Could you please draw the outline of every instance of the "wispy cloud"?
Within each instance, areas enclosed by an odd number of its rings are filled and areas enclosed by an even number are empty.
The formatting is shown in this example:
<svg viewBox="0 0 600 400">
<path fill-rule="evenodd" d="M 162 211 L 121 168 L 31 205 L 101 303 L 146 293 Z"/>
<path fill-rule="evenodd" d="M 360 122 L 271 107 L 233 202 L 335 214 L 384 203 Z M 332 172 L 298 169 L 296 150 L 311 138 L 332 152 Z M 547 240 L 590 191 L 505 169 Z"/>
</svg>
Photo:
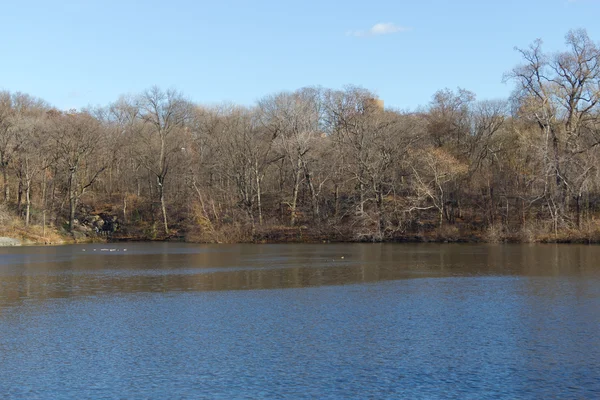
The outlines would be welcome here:
<svg viewBox="0 0 600 400">
<path fill-rule="evenodd" d="M 400 26 L 393 23 L 386 22 L 382 22 L 374 25 L 368 30 L 355 30 L 346 32 L 347 36 L 361 37 L 374 36 L 384 35 L 408 31 L 412 28 Z"/>
</svg>

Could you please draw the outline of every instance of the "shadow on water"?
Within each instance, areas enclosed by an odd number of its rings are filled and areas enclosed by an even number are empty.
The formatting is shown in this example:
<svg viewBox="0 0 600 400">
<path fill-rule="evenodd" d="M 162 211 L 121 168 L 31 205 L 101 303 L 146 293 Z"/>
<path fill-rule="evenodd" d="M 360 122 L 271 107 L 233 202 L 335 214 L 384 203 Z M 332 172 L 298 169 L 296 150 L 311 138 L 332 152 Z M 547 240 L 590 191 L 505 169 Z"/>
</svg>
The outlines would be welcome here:
<svg viewBox="0 0 600 400">
<path fill-rule="evenodd" d="M 82 245 L 51 247 L 29 247 L 0 249 L 0 307 L 7 307 L 21 301 L 50 299 L 118 293 L 276 289 L 352 284 L 418 278 L 480 276 L 599 276 L 600 270 L 597 262 L 600 258 L 600 247 L 579 245 L 486 245 L 420 244 L 230 245 L 197 245 L 162 243 L 131 243 L 126 246 L 104 245 Z"/>
</svg>

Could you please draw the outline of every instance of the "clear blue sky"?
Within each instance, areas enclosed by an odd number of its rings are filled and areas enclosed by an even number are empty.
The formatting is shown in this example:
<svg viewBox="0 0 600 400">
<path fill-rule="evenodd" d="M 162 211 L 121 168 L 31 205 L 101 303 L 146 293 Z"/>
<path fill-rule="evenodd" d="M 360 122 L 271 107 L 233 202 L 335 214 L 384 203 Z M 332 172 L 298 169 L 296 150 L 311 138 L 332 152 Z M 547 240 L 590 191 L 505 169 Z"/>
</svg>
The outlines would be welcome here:
<svg viewBox="0 0 600 400">
<path fill-rule="evenodd" d="M 352 83 L 373 90 L 390 106 L 407 109 L 427 104 L 437 89 L 462 87 L 474 91 L 480 99 L 507 97 L 512 87 L 501 82 L 502 74 L 519 62 L 514 46 L 525 47 L 536 38 L 542 38 L 548 51 L 563 49 L 565 32 L 572 28 L 586 28 L 593 40 L 600 41 L 600 0 L 446 0 L 400 0 L 292 1 L 204 1 L 182 0 L 156 1 L 107 0 L 101 1 L 69 0 L 5 1 L 0 10 L 0 89 L 25 92 L 42 98 L 62 109 L 107 104 L 122 94 L 138 92 L 153 85 L 180 90 L 191 99 L 200 103 L 234 102 L 248 105 L 265 95 L 312 85 L 336 88 Z"/>
</svg>

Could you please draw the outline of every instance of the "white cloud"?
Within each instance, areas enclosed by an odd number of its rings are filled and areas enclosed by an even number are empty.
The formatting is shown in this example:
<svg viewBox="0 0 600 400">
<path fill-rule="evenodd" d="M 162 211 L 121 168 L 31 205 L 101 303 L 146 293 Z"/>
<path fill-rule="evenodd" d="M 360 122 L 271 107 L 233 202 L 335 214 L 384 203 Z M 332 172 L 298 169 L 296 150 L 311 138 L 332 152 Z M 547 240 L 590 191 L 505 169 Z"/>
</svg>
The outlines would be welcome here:
<svg viewBox="0 0 600 400">
<path fill-rule="evenodd" d="M 405 27 L 398 26 L 392 23 L 377 23 L 379 24 L 375 24 L 370 30 L 370 33 L 374 35 L 379 35 L 388 34 L 405 31 L 409 29 Z"/>
<path fill-rule="evenodd" d="M 373 25 L 369 30 L 364 30 L 348 31 L 347 36 L 363 37 L 370 36 L 374 36 L 390 34 L 407 31 L 411 30 L 411 28 L 400 26 L 393 23 L 382 23 L 384 22 Z"/>
</svg>

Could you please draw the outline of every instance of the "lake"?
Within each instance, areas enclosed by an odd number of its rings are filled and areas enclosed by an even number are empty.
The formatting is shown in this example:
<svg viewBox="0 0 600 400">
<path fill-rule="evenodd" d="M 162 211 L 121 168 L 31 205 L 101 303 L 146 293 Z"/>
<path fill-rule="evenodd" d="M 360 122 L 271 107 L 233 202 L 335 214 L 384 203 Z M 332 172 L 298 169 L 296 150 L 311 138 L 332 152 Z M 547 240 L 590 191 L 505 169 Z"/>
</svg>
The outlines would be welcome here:
<svg viewBox="0 0 600 400">
<path fill-rule="evenodd" d="M 600 246 L 566 245 L 371 244 L 194 245 L 177 243 L 123 243 L 43 247 L 0 248 L 0 399 L 82 399 L 86 398 L 127 399 L 341 398 L 408 399 L 589 399 L 600 398 Z"/>
</svg>

